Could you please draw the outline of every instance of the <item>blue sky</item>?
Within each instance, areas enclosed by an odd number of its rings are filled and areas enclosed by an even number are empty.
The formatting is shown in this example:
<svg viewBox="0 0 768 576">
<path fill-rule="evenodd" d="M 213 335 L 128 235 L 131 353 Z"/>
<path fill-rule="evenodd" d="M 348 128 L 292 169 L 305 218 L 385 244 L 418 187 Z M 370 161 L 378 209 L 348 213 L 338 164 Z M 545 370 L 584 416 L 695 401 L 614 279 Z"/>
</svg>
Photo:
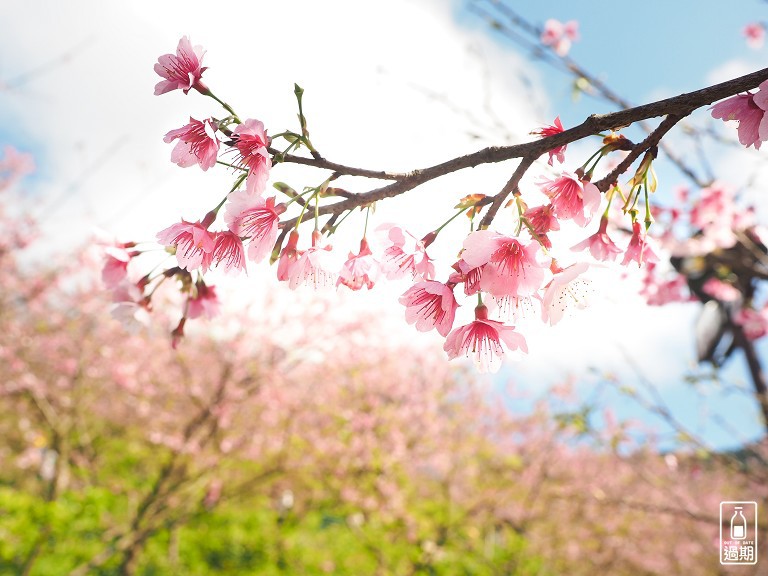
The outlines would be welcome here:
<svg viewBox="0 0 768 576">
<path fill-rule="evenodd" d="M 293 120 L 292 82 L 304 85 L 313 140 L 323 142 L 323 150 L 331 159 L 373 168 L 406 169 L 422 167 L 494 142 L 492 129 L 481 142 L 466 135 L 477 124 L 494 124 L 482 111 L 484 79 L 477 74 L 479 52 L 490 73 L 488 91 L 497 112 L 517 140 L 528 138 L 527 132 L 559 114 L 566 126 L 581 122 L 588 114 L 614 109 L 590 98 L 571 100 L 570 79 L 544 65 L 526 62 L 526 54 L 494 33 L 459 0 L 403 0 L 369 3 L 334 1 L 320 7 L 310 2 L 302 3 L 302 20 L 284 5 L 235 4 L 243 13 L 243 21 L 258 22 L 250 32 L 213 26 L 207 2 L 137 2 L 122 4 L 74 0 L 66 8 L 37 0 L 0 5 L 0 79 L 7 82 L 31 70 L 42 70 L 20 87 L 0 91 L 0 143 L 10 142 L 35 153 L 40 168 L 31 185 L 34 208 L 50 228 L 62 221 L 77 223 L 50 248 L 54 252 L 81 241 L 97 226 L 123 239 L 147 237 L 182 216 L 196 219 L 208 206 L 205 192 L 229 185 L 227 172 L 182 170 L 170 164 L 162 135 L 186 121 L 188 115 L 211 114 L 203 99 L 176 93 L 154 98 L 152 66 L 158 55 L 173 50 L 181 34 L 208 48 L 206 80 L 239 109 L 260 116 L 276 133 Z M 745 0 L 738 10 L 724 10 L 719 0 L 654 1 L 641 3 L 558 1 L 509 3 L 531 21 L 578 19 L 581 36 L 570 55 L 635 104 L 703 87 L 717 68 L 750 71 L 763 66 L 767 49 L 756 52 L 747 48 L 740 31 L 747 22 L 766 19 L 767 3 Z M 539 349 L 551 344 L 552 351 L 504 369 L 520 389 L 543 395 L 550 384 L 569 374 L 580 377 L 584 398 L 590 398 L 600 378 L 586 372 L 590 365 L 630 381 L 634 376 L 620 350 L 625 347 L 661 390 L 673 411 L 691 428 L 719 446 L 735 444 L 733 437 L 701 416 L 701 409 L 717 409 L 724 419 L 742 422 L 746 439 L 760 432 L 755 407 L 748 398 L 715 394 L 704 405 L 682 380 L 691 369 L 693 346 L 687 337 L 696 312 L 690 305 L 650 311 L 618 304 L 594 317 L 530 339 Z M 425 189 L 424 199 L 471 189 L 492 193 L 509 176 L 504 167 L 489 167 Z M 601 402 L 614 405 L 620 416 L 654 420 L 632 402 L 607 392 Z M 434 212 L 423 199 L 417 208 L 381 205 L 379 215 L 398 217 L 407 209 L 422 215 Z M 661 163 L 659 199 L 682 178 Z M 737 360 L 725 371 L 724 380 L 739 382 L 746 378 Z M 301 184 L 305 173 L 298 170 L 276 176 Z M 286 31 L 311 39 L 288 47 Z M 361 126 L 377 136 L 359 144 Z M 258 282 L 251 277 L 247 290 L 259 291 Z"/>
<path fill-rule="evenodd" d="M 768 19 L 768 3 L 755 1 L 740 3 L 738 10 L 724 10 L 720 0 L 696 0 L 671 2 L 660 0 L 633 4 L 613 1 L 578 3 L 563 0 L 542 2 L 507 2 L 515 11 L 532 23 L 540 25 L 548 18 L 579 21 L 581 39 L 572 46 L 570 56 L 629 102 L 640 104 L 703 87 L 711 82 L 713 70 L 740 61 L 747 72 L 764 66 L 766 50 L 755 51 L 747 47 L 741 31 L 746 23 Z M 712 370 L 706 366 L 685 368 L 685 362 L 693 357 L 693 342 L 683 334 L 690 331 L 694 305 L 679 305 L 681 341 L 676 346 L 683 362 L 670 366 L 666 376 L 652 381 L 670 410 L 685 428 L 718 447 L 737 445 L 762 434 L 759 415 L 749 391 L 751 387 L 740 353 L 720 372 L 720 383 L 706 377 Z M 589 97 L 573 98 L 571 88 L 572 77 L 540 61 L 538 67 L 553 108 L 567 127 L 581 122 L 591 113 L 612 111 L 613 105 Z M 606 372 L 596 365 L 593 375 L 580 378 L 578 389 L 584 401 L 612 407 L 620 417 L 658 424 L 665 432 L 660 436 L 668 447 L 675 444 L 676 434 L 660 419 L 612 386 L 598 386 Z M 662 184 L 658 196 L 669 202 L 667 192 L 676 184 L 688 183 L 675 167 L 660 162 L 659 174 Z M 454 2 L 455 16 L 464 26 L 483 29 L 487 25 L 477 13 L 467 9 L 467 2 Z M 525 54 L 530 52 L 500 33 L 491 32 L 491 37 L 511 50 Z M 633 381 L 631 372 L 621 379 L 643 392 L 644 375 L 637 373 Z M 639 371 L 655 359 L 637 360 Z M 759 348 L 764 360 L 768 348 L 762 343 Z M 700 169 L 694 158 L 691 165 Z"/>
<path fill-rule="evenodd" d="M 698 88 L 713 68 L 734 58 L 749 59 L 759 63 L 765 52 L 755 52 L 746 47 L 741 29 L 749 22 L 768 20 L 768 4 L 757 0 L 744 0 L 733 5 L 734 9 L 727 9 L 721 0 L 649 0 L 641 4 L 603 0 L 576 2 L 568 0 L 547 0 L 539 2 L 513 0 L 507 3 L 530 21 L 540 24 L 549 18 L 578 21 L 582 39 L 573 45 L 570 55 L 604 80 L 631 101 L 641 103 L 660 90 L 674 94 Z M 574 123 L 596 109 L 588 98 L 579 106 L 570 101 L 570 92 L 562 81 L 562 76 L 545 73 L 545 83 L 554 102 L 563 102 L 563 119 Z M 468 3 L 454 0 L 455 17 L 468 27 L 484 27 L 479 19 L 466 9 Z M 493 36 L 513 49 L 518 48 L 498 34 Z"/>
</svg>

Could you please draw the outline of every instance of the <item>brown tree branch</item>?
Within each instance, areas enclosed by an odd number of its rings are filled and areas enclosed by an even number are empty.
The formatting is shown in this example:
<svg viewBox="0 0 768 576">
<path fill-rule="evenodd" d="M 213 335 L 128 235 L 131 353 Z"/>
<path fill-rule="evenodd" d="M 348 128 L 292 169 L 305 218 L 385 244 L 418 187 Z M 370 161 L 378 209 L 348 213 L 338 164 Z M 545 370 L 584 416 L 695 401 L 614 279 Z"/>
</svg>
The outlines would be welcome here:
<svg viewBox="0 0 768 576">
<path fill-rule="evenodd" d="M 518 190 L 519 183 L 522 177 L 537 158 L 534 156 L 524 156 L 515 170 L 512 176 L 499 193 L 494 196 L 492 200 L 491 205 L 486 213 L 483 217 L 478 228 L 487 228 L 495 217 L 502 204 L 510 194 Z"/>
<path fill-rule="evenodd" d="M 735 322 L 731 322 L 731 329 L 733 333 L 736 345 L 744 351 L 745 358 L 753 384 L 754 392 L 760 408 L 763 419 L 763 426 L 768 434 L 768 386 L 766 382 L 766 376 L 753 342 L 747 337 L 742 326 Z"/>
<path fill-rule="evenodd" d="M 643 120 L 665 115 L 675 119 L 672 125 L 695 110 L 727 97 L 756 88 L 762 82 L 768 79 L 768 68 L 718 84 L 651 103 L 607 114 L 593 114 L 582 123 L 561 133 L 534 141 L 507 146 L 493 146 L 426 168 L 412 171 L 397 178 L 395 182 L 354 196 L 339 202 L 320 207 L 319 215 L 337 214 L 402 194 L 426 182 L 459 170 L 484 164 L 497 163 L 515 158 L 530 157 L 536 158 L 551 150 L 608 130 L 616 130 Z M 296 225 L 297 217 L 282 222 L 281 227 L 289 229 Z M 328 161 L 303 159 L 302 163 L 312 165 Z M 333 166 L 341 166 L 334 163 L 328 163 L 323 166 L 329 170 Z M 386 172 L 374 172 L 380 174 L 396 175 Z"/>
</svg>

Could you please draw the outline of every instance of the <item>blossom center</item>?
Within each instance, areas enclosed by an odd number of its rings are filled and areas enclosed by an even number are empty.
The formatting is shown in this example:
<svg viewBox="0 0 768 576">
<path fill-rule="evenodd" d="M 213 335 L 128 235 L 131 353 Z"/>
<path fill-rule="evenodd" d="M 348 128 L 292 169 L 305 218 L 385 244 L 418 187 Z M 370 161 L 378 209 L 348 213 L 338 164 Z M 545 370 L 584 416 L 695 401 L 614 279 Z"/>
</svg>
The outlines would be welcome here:
<svg viewBox="0 0 768 576">
<path fill-rule="evenodd" d="M 470 353 L 482 356 L 501 352 L 501 347 L 498 336 L 498 332 L 492 327 L 483 322 L 475 321 L 470 330 L 467 330 L 461 348 L 467 351 L 467 356 Z"/>
<path fill-rule="evenodd" d="M 265 235 L 270 231 L 272 224 L 277 217 L 273 211 L 262 208 L 255 208 L 243 214 L 240 221 L 240 231 L 244 236 L 255 237 L 261 237 Z"/>
<path fill-rule="evenodd" d="M 524 271 L 524 267 L 526 263 L 526 258 L 524 250 L 521 244 L 515 240 L 503 243 L 491 256 L 491 261 L 499 265 L 499 271 L 508 274 L 512 274 L 518 272 L 519 270 Z"/>
<path fill-rule="evenodd" d="M 170 66 L 163 66 L 168 75 L 169 78 L 179 82 L 189 82 L 190 86 L 194 83 L 194 78 L 192 71 L 196 70 L 198 65 L 197 61 L 193 61 L 186 53 L 182 56 L 177 56 L 171 59 Z"/>
<path fill-rule="evenodd" d="M 441 307 L 442 296 L 430 293 L 422 289 L 417 294 L 411 303 L 418 308 L 420 317 L 425 318 L 434 318 L 436 323 L 441 323 L 446 314 L 445 310 Z"/>
<path fill-rule="evenodd" d="M 264 153 L 266 150 L 266 144 L 258 135 L 246 134 L 240 134 L 237 139 L 236 146 L 239 152 L 235 162 L 238 164 L 243 164 L 252 169 L 260 163 L 264 163 L 266 160 Z"/>
</svg>

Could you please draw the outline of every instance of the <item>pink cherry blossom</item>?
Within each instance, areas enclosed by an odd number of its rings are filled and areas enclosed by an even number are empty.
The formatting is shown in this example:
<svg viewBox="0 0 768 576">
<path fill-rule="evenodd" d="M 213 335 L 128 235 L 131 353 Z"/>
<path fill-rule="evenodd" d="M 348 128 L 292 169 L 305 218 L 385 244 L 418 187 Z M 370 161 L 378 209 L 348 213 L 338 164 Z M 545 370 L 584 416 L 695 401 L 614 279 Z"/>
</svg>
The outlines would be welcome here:
<svg viewBox="0 0 768 576">
<path fill-rule="evenodd" d="M 350 252 L 349 258 L 344 264 L 339 274 L 337 282 L 337 286 L 344 285 L 354 291 L 360 290 L 364 286 L 369 290 L 373 288 L 374 284 L 378 277 L 380 266 L 379 262 L 374 258 L 367 241 L 364 236 L 361 240 L 359 253 L 356 255 Z"/>
<path fill-rule="evenodd" d="M 768 334 L 768 311 L 764 309 L 760 311 L 755 310 L 749 307 L 745 307 L 738 310 L 733 317 L 733 321 L 742 327 L 745 335 L 749 340 L 756 340 Z"/>
<path fill-rule="evenodd" d="M 700 196 L 694 203 L 688 214 L 691 225 L 702 232 L 681 242 L 677 241 L 670 231 L 664 239 L 672 252 L 678 256 L 702 254 L 720 248 L 727 248 L 733 246 L 737 240 L 734 230 L 746 227 L 738 224 L 742 222 L 748 226 L 750 216 L 749 212 L 736 209 L 734 190 L 718 181 L 708 186 L 701 189 Z"/>
<path fill-rule="evenodd" d="M 210 319 L 218 315 L 220 307 L 220 302 L 216 293 L 215 286 L 206 284 L 201 281 L 195 284 L 195 290 L 193 295 L 188 298 L 186 316 L 191 319 L 193 319 L 204 316 Z"/>
<path fill-rule="evenodd" d="M 33 156 L 31 154 L 20 152 L 12 146 L 6 145 L 3 150 L 3 156 L 0 160 L 0 191 L 10 187 L 24 176 L 34 171 L 35 167 Z"/>
<path fill-rule="evenodd" d="M 711 109 L 711 114 L 713 118 L 725 121 L 736 120 L 738 124 L 737 132 L 740 143 L 746 147 L 753 146 L 759 150 L 762 141 L 768 139 L 768 122 L 764 122 L 765 110 L 758 105 L 751 94 L 740 94 L 717 103 Z M 759 101 L 763 102 L 764 94 Z"/>
<path fill-rule="evenodd" d="M 198 268 L 202 265 L 206 255 L 211 253 L 215 246 L 215 235 L 198 222 L 193 223 L 182 220 L 182 222 L 174 224 L 158 233 L 157 238 L 160 243 L 166 246 L 175 248 L 175 253 L 179 266 L 190 271 Z"/>
<path fill-rule="evenodd" d="M 204 270 L 213 267 L 223 267 L 225 272 L 238 272 L 246 270 L 245 249 L 242 241 L 238 235 L 230 231 L 215 232 L 215 244 L 213 250 L 205 255 L 202 266 Z"/>
<path fill-rule="evenodd" d="M 127 251 L 124 247 L 116 246 L 110 246 L 105 249 L 105 261 L 102 270 L 102 280 L 106 287 L 112 289 L 116 288 L 127 278 L 127 267 L 131 259 L 137 253 Z"/>
<path fill-rule="evenodd" d="M 277 277 L 281 281 L 288 281 L 291 274 L 302 253 L 297 247 L 299 239 L 299 232 L 293 229 L 289 235 L 288 241 L 281 251 L 278 262 Z"/>
<path fill-rule="evenodd" d="M 645 297 L 649 306 L 661 306 L 675 302 L 689 302 L 694 300 L 690 295 L 685 277 L 679 275 L 671 280 L 664 280 L 652 285 L 646 284 L 641 291 L 640 294 Z"/>
<path fill-rule="evenodd" d="M 376 229 L 385 247 L 382 258 L 382 268 L 388 279 L 399 279 L 410 273 L 412 278 L 420 277 L 426 281 L 434 278 L 435 268 L 430 258 L 426 252 L 426 248 L 423 240 L 419 240 L 401 227 L 391 224 L 383 224 Z"/>
<path fill-rule="evenodd" d="M 633 261 L 637 262 L 638 266 L 642 266 L 643 262 L 655 262 L 659 259 L 647 243 L 647 239 L 646 234 L 640 221 L 633 222 L 633 230 L 629 245 L 625 253 L 624 258 L 621 264 L 626 266 Z"/>
<path fill-rule="evenodd" d="M 689 291 L 686 277 L 680 274 L 676 274 L 670 279 L 659 276 L 656 263 L 648 262 L 644 268 L 645 272 L 643 283 L 640 293 L 644 297 L 650 306 L 660 306 L 674 302 L 686 302 L 694 300 Z"/>
<path fill-rule="evenodd" d="M 731 226 L 733 230 L 740 230 L 753 229 L 757 226 L 756 211 L 755 206 L 749 206 L 741 210 L 736 210 L 732 215 L 732 222 Z"/>
<path fill-rule="evenodd" d="M 758 90 L 753 96 L 753 101 L 764 113 L 758 128 L 758 136 L 761 141 L 765 141 L 768 140 L 768 81 L 764 81 L 758 86 Z"/>
<path fill-rule="evenodd" d="M 544 138 L 564 132 L 564 130 L 559 116 L 555 118 L 553 125 L 543 127 L 538 130 L 531 132 L 532 135 L 538 135 Z M 549 157 L 548 163 L 551 167 L 555 158 L 561 165 L 565 159 L 564 155 L 568 145 L 564 145 L 552 149 L 548 151 Z"/>
<path fill-rule="evenodd" d="M 458 306 L 453 291 L 453 286 L 435 281 L 425 281 L 416 284 L 410 288 L 399 298 L 399 302 L 406 307 L 406 321 L 410 324 L 414 324 L 418 331 L 426 332 L 434 328 L 443 336 L 447 336 L 453 326 L 456 310 Z"/>
<path fill-rule="evenodd" d="M 186 317 L 182 317 L 179 322 L 175 329 L 171 333 L 171 344 L 173 349 L 176 350 L 181 341 L 185 337 L 184 328 L 187 319 Z"/>
<path fill-rule="evenodd" d="M 528 221 L 531 228 L 532 235 L 546 248 L 551 248 L 551 241 L 547 235 L 549 231 L 556 231 L 560 229 L 559 223 L 554 214 L 554 206 L 551 204 L 530 208 L 524 212 L 524 216 Z"/>
<path fill-rule="evenodd" d="M 299 254 L 298 258 L 288 274 L 288 282 L 289 288 L 294 289 L 300 284 L 310 285 L 316 289 L 334 284 L 334 275 L 327 260 L 328 253 L 332 249 L 329 245 L 321 246 L 322 235 L 319 231 L 315 230 L 312 236 L 312 246 L 306 250 Z"/>
<path fill-rule="evenodd" d="M 261 262 L 271 251 L 276 241 L 280 216 L 286 209 L 285 203 L 275 204 L 276 198 L 271 196 L 265 200 L 261 196 L 250 194 L 246 191 L 241 190 L 230 194 L 227 202 L 224 218 L 226 224 L 231 231 L 241 237 L 249 238 L 248 257 L 255 262 Z"/>
<path fill-rule="evenodd" d="M 450 281 L 464 284 L 464 292 L 467 296 L 475 294 L 480 290 L 480 281 L 483 273 L 484 265 L 476 267 L 471 266 L 465 261 L 462 258 L 451 267 L 457 272 L 451 275 Z"/>
<path fill-rule="evenodd" d="M 149 307 L 150 301 L 144 297 L 144 292 L 148 282 L 146 276 L 137 282 L 131 282 L 126 278 L 121 282 L 112 288 L 112 302 L 130 302 Z"/>
<path fill-rule="evenodd" d="M 621 251 L 610 238 L 607 233 L 608 218 L 603 216 L 600 221 L 598 232 L 581 242 L 571 248 L 572 251 L 582 251 L 588 248 L 593 258 L 600 261 L 615 261 L 617 256 Z"/>
<path fill-rule="evenodd" d="M 563 23 L 555 19 L 548 19 L 545 23 L 540 39 L 541 43 L 548 46 L 552 46 L 553 50 L 560 56 L 565 56 L 569 52 L 572 41 L 578 40 L 578 22 L 574 20 Z"/>
<path fill-rule="evenodd" d="M 480 230 L 472 233 L 464 240 L 462 258 L 471 267 L 485 266 L 480 281 L 480 288 L 495 296 L 529 296 L 535 293 L 543 284 L 548 274 L 549 258 L 541 255 L 539 243 L 533 242 L 524 245 L 520 240 L 502 235 L 489 230 Z"/>
<path fill-rule="evenodd" d="M 542 301 L 542 321 L 547 322 L 552 326 L 561 320 L 567 309 L 584 309 L 590 304 L 592 290 L 591 281 L 583 276 L 590 266 L 585 263 L 577 263 L 557 272 L 545 289 Z"/>
<path fill-rule="evenodd" d="M 692 225 L 703 230 L 715 226 L 724 226 L 730 228 L 736 208 L 735 203 L 735 195 L 733 189 L 719 182 L 715 182 L 709 186 L 701 189 L 699 197 L 690 210 L 689 218 Z"/>
<path fill-rule="evenodd" d="M 537 183 L 543 193 L 549 197 L 554 209 L 555 215 L 561 219 L 572 219 L 580 226 L 585 227 L 590 221 L 593 214 L 599 207 L 601 199 L 600 192 L 592 182 L 578 180 L 575 176 L 564 171 L 560 177 L 553 180 L 543 179 Z"/>
<path fill-rule="evenodd" d="M 479 371 L 483 373 L 488 372 L 495 373 L 499 369 L 505 353 L 501 344 L 502 340 L 512 352 L 518 350 L 524 353 L 528 353 L 527 344 L 525 338 L 511 327 L 499 322 L 488 319 L 488 310 L 483 304 L 475 308 L 475 320 L 469 324 L 454 329 L 447 337 L 444 347 L 450 360 L 461 355 L 467 357 L 471 354 Z"/>
<path fill-rule="evenodd" d="M 232 139 L 238 152 L 235 163 L 249 170 L 246 186 L 249 193 L 257 195 L 264 191 L 271 166 L 271 160 L 268 150 L 269 140 L 263 123 L 259 120 L 247 119 L 244 123 L 237 126 L 233 132 Z"/>
<path fill-rule="evenodd" d="M 189 37 L 185 36 L 180 39 L 177 49 L 176 55 L 170 54 L 161 55 L 158 59 L 158 63 L 154 65 L 155 72 L 163 78 L 155 87 L 154 94 L 160 95 L 176 89 L 181 89 L 186 95 L 192 87 L 202 92 L 208 91 L 200 79 L 206 68 L 200 66 L 205 52 L 201 46 L 192 46 Z"/>
<path fill-rule="evenodd" d="M 110 310 L 111 317 L 121 323 L 125 329 L 134 330 L 141 327 L 145 327 L 151 325 L 151 319 L 150 314 L 145 306 L 140 303 L 131 301 L 118 301 Z"/>
<path fill-rule="evenodd" d="M 189 167 L 196 163 L 205 171 L 215 165 L 219 148 L 219 140 L 216 134 L 216 128 L 211 118 L 200 122 L 190 117 L 190 123 L 178 129 L 169 131 L 164 138 L 164 142 L 169 143 L 175 139 L 179 139 L 172 152 L 171 161 L 182 167 Z"/>
<path fill-rule="evenodd" d="M 224 484 L 220 479 L 216 478 L 209 483 L 203 501 L 203 505 L 208 511 L 214 508 L 220 500 L 222 495 Z"/>
<path fill-rule="evenodd" d="M 746 25 L 743 30 L 743 34 L 746 38 L 748 46 L 753 49 L 758 49 L 762 47 L 764 42 L 766 30 L 764 25 L 759 22 L 754 22 Z"/>
<path fill-rule="evenodd" d="M 562 32 L 563 25 L 559 20 L 553 19 L 548 19 L 545 23 L 540 39 L 541 42 L 545 45 L 552 45 L 562 36 L 563 30 Z"/>
<path fill-rule="evenodd" d="M 579 39 L 579 35 L 578 31 L 579 25 L 578 21 L 574 20 L 571 20 L 564 23 L 563 28 L 563 32 L 566 37 L 573 41 L 577 41 Z"/>
<path fill-rule="evenodd" d="M 731 284 L 722 281 L 722 280 L 713 277 L 707 280 L 702 287 L 702 291 L 706 294 L 722 302 L 735 302 L 741 299 L 741 292 Z"/>
</svg>

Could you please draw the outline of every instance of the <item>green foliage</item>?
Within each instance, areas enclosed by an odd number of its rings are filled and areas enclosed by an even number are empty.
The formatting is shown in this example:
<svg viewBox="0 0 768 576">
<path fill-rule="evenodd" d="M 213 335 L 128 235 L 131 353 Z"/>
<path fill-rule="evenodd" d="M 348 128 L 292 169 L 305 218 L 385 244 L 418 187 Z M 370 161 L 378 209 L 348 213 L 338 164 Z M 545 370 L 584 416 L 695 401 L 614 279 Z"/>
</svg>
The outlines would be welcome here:
<svg viewBox="0 0 768 576">
<path fill-rule="evenodd" d="M 375 518 L 364 520 L 347 515 L 341 505 L 299 514 L 278 512 L 267 499 L 257 497 L 246 503 L 228 503 L 209 510 L 202 509 L 186 524 L 158 530 L 147 542 L 135 574 L 143 576 L 173 575 L 178 576 L 234 575 L 249 574 L 372 574 L 382 570 L 388 574 L 542 574 L 542 563 L 527 554 L 525 540 L 513 531 L 502 529 L 484 533 L 474 525 L 453 526 L 440 546 L 429 540 L 410 537 L 404 531 Z M 66 491 L 51 503 L 24 491 L 5 486 L 0 491 L 0 575 L 19 575 L 33 548 L 40 546 L 31 574 L 50 576 L 64 575 L 96 555 L 104 548 L 105 531 L 111 517 L 122 514 L 125 499 L 104 489 L 88 488 L 80 492 Z M 440 514 L 433 503 L 425 503 L 418 518 L 426 526 L 433 525 Z M 100 576 L 117 576 L 121 573 L 116 560 L 91 572 Z"/>
<path fill-rule="evenodd" d="M 47 501 L 43 498 L 5 485 L 0 492 L 0 574 L 20 574 L 31 556 L 36 556 L 32 574 L 49 575 L 66 574 L 77 565 L 87 560 L 103 550 L 104 518 L 120 508 L 121 504 L 115 496 L 105 489 L 88 487 L 79 492 L 69 491 L 62 493 L 55 501 Z"/>
</svg>

